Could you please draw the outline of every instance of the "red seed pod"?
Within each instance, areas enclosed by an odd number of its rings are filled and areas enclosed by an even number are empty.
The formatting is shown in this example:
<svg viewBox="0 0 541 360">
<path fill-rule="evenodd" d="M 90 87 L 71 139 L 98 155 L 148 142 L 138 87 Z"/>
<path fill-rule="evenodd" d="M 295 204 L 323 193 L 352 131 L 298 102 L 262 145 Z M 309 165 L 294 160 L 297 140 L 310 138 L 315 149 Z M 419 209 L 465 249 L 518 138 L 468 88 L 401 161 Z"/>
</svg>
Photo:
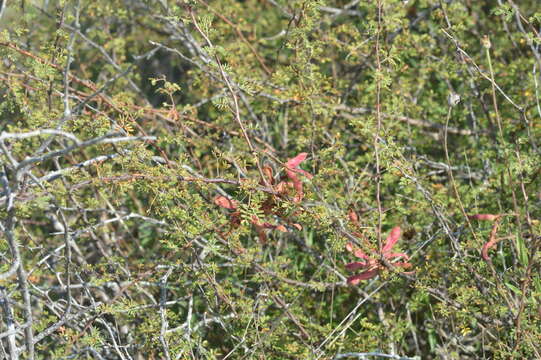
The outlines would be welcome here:
<svg viewBox="0 0 541 360">
<path fill-rule="evenodd" d="M 238 207 L 238 203 L 236 200 L 232 199 L 228 199 L 227 197 L 223 196 L 216 196 L 214 199 L 214 203 L 219 206 L 228 209 L 233 210 L 237 208 Z"/>
<path fill-rule="evenodd" d="M 476 215 L 471 215 L 467 217 L 470 219 L 482 221 L 493 221 L 497 220 L 500 216 L 501 215 L 487 214 L 474 214 Z"/>
<path fill-rule="evenodd" d="M 352 210 L 354 209 L 350 210 L 348 215 L 349 219 L 353 224 L 357 225 L 358 223 L 358 216 L 354 210 Z"/>
</svg>

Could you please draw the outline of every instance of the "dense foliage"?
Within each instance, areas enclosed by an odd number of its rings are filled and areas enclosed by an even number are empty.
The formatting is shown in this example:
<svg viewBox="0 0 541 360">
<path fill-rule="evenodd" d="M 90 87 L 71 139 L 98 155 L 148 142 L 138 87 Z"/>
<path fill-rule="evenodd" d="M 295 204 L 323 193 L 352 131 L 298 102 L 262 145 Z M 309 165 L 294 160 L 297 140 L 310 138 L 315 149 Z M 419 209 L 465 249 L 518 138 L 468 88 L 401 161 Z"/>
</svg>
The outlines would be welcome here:
<svg viewBox="0 0 541 360">
<path fill-rule="evenodd" d="M 374 0 L 370 1 L 270 0 L 4 0 L 1 5 L 0 64 L 0 204 L 0 272 L 1 356 L 8 359 L 357 359 L 367 358 L 518 359 L 541 358 L 541 177 L 541 94 L 541 16 L 538 0 Z"/>
</svg>

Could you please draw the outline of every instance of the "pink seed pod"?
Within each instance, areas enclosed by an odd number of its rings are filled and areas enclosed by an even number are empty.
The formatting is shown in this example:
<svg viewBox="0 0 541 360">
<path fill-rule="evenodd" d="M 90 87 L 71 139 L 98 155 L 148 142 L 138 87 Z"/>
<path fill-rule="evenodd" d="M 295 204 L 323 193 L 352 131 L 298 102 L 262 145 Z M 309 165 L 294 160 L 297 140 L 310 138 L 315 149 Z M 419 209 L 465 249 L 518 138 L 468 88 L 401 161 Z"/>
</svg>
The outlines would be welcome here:
<svg viewBox="0 0 541 360">
<path fill-rule="evenodd" d="M 493 221 L 497 220 L 500 216 L 501 215 L 487 214 L 477 214 L 473 215 L 469 215 L 468 218 L 473 220 L 486 221 Z"/>
<path fill-rule="evenodd" d="M 227 197 L 223 196 L 216 196 L 214 199 L 214 203 L 220 207 L 232 210 L 236 209 L 238 207 L 238 203 L 236 200 L 232 199 L 228 199 Z"/>
</svg>

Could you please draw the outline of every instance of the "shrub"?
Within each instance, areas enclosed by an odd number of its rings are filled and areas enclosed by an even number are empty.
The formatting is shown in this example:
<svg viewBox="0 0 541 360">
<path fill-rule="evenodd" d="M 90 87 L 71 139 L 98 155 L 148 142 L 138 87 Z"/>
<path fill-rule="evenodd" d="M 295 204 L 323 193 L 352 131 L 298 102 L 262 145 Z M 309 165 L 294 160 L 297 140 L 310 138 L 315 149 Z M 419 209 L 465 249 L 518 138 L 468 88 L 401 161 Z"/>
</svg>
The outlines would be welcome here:
<svg viewBox="0 0 541 360">
<path fill-rule="evenodd" d="M 113 0 L 2 1 L 0 132 L 1 171 L 0 254 L 1 350 L 5 358 L 192 359 L 356 359 L 369 358 L 478 359 L 541 358 L 540 204 L 540 15 L 536 1 L 513 2 L 400 0 L 351 1 Z"/>
</svg>

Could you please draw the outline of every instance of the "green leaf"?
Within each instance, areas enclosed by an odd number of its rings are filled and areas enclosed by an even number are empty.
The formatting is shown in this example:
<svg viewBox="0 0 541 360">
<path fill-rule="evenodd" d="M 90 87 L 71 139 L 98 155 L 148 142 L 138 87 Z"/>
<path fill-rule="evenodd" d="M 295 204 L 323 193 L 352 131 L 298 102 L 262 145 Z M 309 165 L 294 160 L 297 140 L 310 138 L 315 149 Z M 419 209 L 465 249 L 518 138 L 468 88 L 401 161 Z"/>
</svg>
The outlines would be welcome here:
<svg viewBox="0 0 541 360">
<path fill-rule="evenodd" d="M 520 236 L 517 236 L 516 240 L 516 244 L 518 255 L 519 260 L 521 264 L 525 267 L 529 266 L 528 265 L 529 257 L 528 250 L 525 245 L 524 239 Z"/>
<path fill-rule="evenodd" d="M 505 285 L 517 295 L 521 295 L 522 293 L 522 291 L 520 289 L 513 285 L 509 283 L 505 283 Z"/>
</svg>

